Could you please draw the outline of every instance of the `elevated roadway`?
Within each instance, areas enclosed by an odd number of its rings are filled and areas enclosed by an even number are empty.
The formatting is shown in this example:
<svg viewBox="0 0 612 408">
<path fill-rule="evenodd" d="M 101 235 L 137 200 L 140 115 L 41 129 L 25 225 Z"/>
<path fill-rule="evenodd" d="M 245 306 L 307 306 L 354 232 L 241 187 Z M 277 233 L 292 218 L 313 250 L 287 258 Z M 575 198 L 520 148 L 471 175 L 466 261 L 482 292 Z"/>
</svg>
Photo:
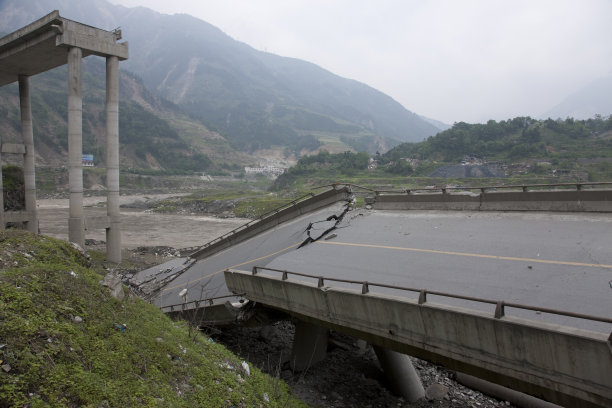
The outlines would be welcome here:
<svg viewBox="0 0 612 408">
<path fill-rule="evenodd" d="M 295 251 L 279 255 L 264 265 L 271 268 L 334 278 L 379 282 L 391 285 L 425 289 L 476 297 L 494 299 L 586 314 L 607 316 L 612 309 L 612 214 L 522 213 L 474 213 L 439 211 L 399 211 L 359 210 L 349 212 L 333 232 L 324 238 Z M 612 326 L 567 318 L 543 316 L 534 312 L 516 312 L 519 316 L 610 333 Z M 380 293 L 399 294 L 391 289 L 371 288 Z M 458 306 L 472 307 L 468 301 L 455 302 Z"/>
<path fill-rule="evenodd" d="M 379 345 L 429 359 L 565 405 L 604 406 L 612 402 L 612 362 L 609 336 L 612 331 L 612 214 L 601 210 L 610 206 L 609 191 L 599 194 L 561 191 L 565 198 L 555 203 L 555 197 L 519 191 L 520 200 L 510 200 L 515 211 L 406 210 L 425 199 L 419 194 L 370 197 L 368 208 L 352 209 L 350 191 L 335 189 L 305 201 L 301 209 L 292 208 L 204 247 L 190 258 L 140 273 L 135 280 L 150 291 L 156 304 L 168 313 L 207 322 L 229 323 L 240 316 L 240 308 L 227 307 L 241 296 L 314 323 L 345 331 Z M 345 324 L 331 318 L 341 305 L 348 311 L 361 310 L 365 316 L 381 304 L 384 298 L 387 317 L 394 317 L 405 307 L 417 307 L 404 312 L 419 319 L 407 321 L 413 328 L 402 327 L 400 323 L 375 317 L 367 326 L 383 321 L 390 327 L 372 329 L 350 327 L 349 321 L 359 321 L 358 316 L 344 315 Z M 529 361 L 533 354 L 499 352 L 513 332 L 515 343 L 530 349 L 536 346 L 517 340 L 529 338 L 547 348 L 560 344 L 557 352 L 568 353 L 562 364 Z M 478 194 L 460 194 L 455 202 L 446 192 L 424 198 L 453 207 Z M 436 308 L 436 321 L 447 321 L 447 331 L 427 327 L 423 305 Z M 377 298 L 378 306 L 349 297 L 363 293 L 371 300 Z M 330 312 L 333 291 L 339 291 L 340 303 Z M 454 322 L 464 322 L 472 331 L 450 329 Z M 535 197 L 547 211 L 532 211 L 536 204 L 528 198 Z M 302 296 L 319 301 L 291 304 Z M 587 356 L 575 353 L 575 347 L 595 353 Z M 495 354 L 494 360 L 480 359 L 478 355 Z M 529 211 L 518 211 L 526 200 Z M 567 212 L 567 208 L 583 208 L 581 212 Z M 502 306 L 499 302 L 531 308 Z M 555 362 L 559 354 L 546 354 Z M 383 286 L 362 284 L 368 280 Z M 393 287 L 413 288 L 410 292 Z M 567 313 L 548 313 L 550 309 Z"/>
<path fill-rule="evenodd" d="M 226 286 L 223 272 L 227 269 L 234 268 L 249 269 L 257 265 L 266 265 L 281 254 L 294 252 L 299 245 L 308 238 L 307 225 L 344 212 L 350 195 L 347 190 L 331 190 L 315 197 L 306 198 L 280 211 L 275 211 L 263 219 L 250 223 L 206 244 L 189 257 L 176 259 L 166 263 L 140 272 L 132 280 L 132 284 L 139 287 L 153 302 L 165 312 L 174 314 L 197 309 L 207 308 L 203 323 L 210 324 L 234 323 L 235 315 L 227 314 L 224 305 L 229 300 L 234 301 L 238 299 Z M 323 224 L 316 224 L 313 233 L 321 228 Z"/>
</svg>

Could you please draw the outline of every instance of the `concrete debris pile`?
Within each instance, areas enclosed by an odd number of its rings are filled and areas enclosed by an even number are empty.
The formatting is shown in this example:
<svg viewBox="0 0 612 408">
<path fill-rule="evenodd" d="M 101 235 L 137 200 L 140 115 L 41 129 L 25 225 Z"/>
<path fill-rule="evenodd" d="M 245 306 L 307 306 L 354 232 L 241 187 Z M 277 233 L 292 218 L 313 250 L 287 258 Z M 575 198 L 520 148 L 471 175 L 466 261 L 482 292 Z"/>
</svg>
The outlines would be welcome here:
<svg viewBox="0 0 612 408">
<path fill-rule="evenodd" d="M 182 251 L 168 246 L 153 246 L 149 247 L 138 247 L 132 252 L 140 255 L 151 254 L 159 258 L 163 258 L 180 257 Z"/>
<path fill-rule="evenodd" d="M 289 362 L 294 332 L 293 323 L 286 321 L 282 321 L 269 326 L 251 328 L 243 327 L 228 328 L 212 336 L 234 352 L 248 359 L 251 364 L 272 375 L 277 375 L 288 383 L 294 393 L 304 401 L 318 407 L 348 408 L 357 406 L 364 407 L 405 407 L 422 408 L 434 406 L 444 408 L 491 408 L 512 407 L 511 403 L 493 398 L 458 383 L 454 372 L 418 359 L 412 359 L 426 390 L 425 398 L 411 403 L 389 391 L 389 384 L 380 367 L 372 347 L 365 342 L 332 331 L 329 338 L 327 358 L 323 361 L 313 365 L 304 372 L 299 373 L 291 371 Z"/>
<path fill-rule="evenodd" d="M 139 293 L 144 298 L 148 300 L 152 299 L 162 288 L 192 266 L 195 262 L 195 260 L 191 258 L 176 258 L 159 266 L 159 268 L 154 267 L 147 270 L 147 274 L 140 273 L 137 277 L 132 277 L 129 281 L 129 285 Z"/>
<path fill-rule="evenodd" d="M 101 285 L 107 287 L 113 297 L 119 300 L 123 300 L 125 296 L 123 289 L 122 281 L 121 277 L 118 272 L 113 271 L 109 271 L 100 282 Z"/>
</svg>

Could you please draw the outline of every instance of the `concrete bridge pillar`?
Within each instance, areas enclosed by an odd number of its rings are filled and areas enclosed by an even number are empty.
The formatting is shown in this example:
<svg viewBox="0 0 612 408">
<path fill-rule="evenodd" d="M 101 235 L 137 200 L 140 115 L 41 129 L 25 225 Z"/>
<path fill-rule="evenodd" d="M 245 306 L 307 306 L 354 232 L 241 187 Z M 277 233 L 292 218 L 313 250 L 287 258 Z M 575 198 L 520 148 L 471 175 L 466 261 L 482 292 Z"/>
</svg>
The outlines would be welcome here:
<svg viewBox="0 0 612 408">
<path fill-rule="evenodd" d="M 407 355 L 400 353 L 378 346 L 372 346 L 383 369 L 395 392 L 410 402 L 414 402 L 424 397 L 425 393 L 422 383 L 410 359 Z"/>
<path fill-rule="evenodd" d="M 67 128 L 69 185 L 68 241 L 84 246 L 86 228 L 107 228 L 107 261 L 121 262 L 120 216 L 119 207 L 118 81 L 118 62 L 128 59 L 128 44 L 118 42 L 121 38 L 121 30 L 108 31 L 63 18 L 56 10 L 3 38 L 0 60 L 1 64 L 0 87 L 18 81 L 20 94 L 22 144 L 6 143 L 0 146 L 1 153 L 22 154 L 24 158 L 25 211 L 4 214 L 0 172 L 0 229 L 5 229 L 5 222 L 25 222 L 28 230 L 37 233 L 39 229 L 38 214 L 36 206 L 35 171 L 35 162 L 29 76 L 68 64 Z M 106 58 L 107 72 L 106 135 L 108 204 L 106 217 L 92 217 L 86 221 L 83 206 L 83 134 L 82 57 L 92 55 Z"/>
<path fill-rule="evenodd" d="M 109 220 L 109 226 L 106 230 L 107 254 L 107 260 L 111 262 L 121 263 L 121 257 L 120 210 L 119 199 L 119 121 L 118 117 L 119 113 L 118 74 L 118 57 L 114 56 L 109 56 L 106 60 L 106 91 L 107 95 L 106 110 L 106 162 L 107 170 L 106 174 L 107 194 L 107 213 Z"/>
<path fill-rule="evenodd" d="M 36 202 L 35 167 L 35 157 L 33 137 L 33 129 L 29 80 L 29 77 L 20 74 L 18 78 L 19 85 L 22 140 L 25 148 L 25 152 L 23 160 L 24 166 L 25 208 L 27 215 L 27 230 L 33 233 L 38 233 L 39 229 Z"/>
<path fill-rule="evenodd" d="M 84 224 L 83 201 L 82 144 L 82 83 L 81 79 L 82 75 L 82 50 L 77 47 L 71 47 L 68 52 L 68 139 L 69 161 L 69 189 L 70 193 L 69 202 L 69 241 L 84 247 Z"/>
<path fill-rule="evenodd" d="M 4 230 L 5 228 L 4 211 L 4 205 L 3 186 L 2 166 L 1 151 L 1 146 L 2 144 L 0 139 L 0 231 Z"/>
<path fill-rule="evenodd" d="M 303 371 L 307 369 L 311 366 L 323 360 L 326 355 L 328 339 L 328 329 L 323 327 L 302 321 L 298 321 L 296 325 L 290 364 L 291 369 L 295 371 Z"/>
</svg>

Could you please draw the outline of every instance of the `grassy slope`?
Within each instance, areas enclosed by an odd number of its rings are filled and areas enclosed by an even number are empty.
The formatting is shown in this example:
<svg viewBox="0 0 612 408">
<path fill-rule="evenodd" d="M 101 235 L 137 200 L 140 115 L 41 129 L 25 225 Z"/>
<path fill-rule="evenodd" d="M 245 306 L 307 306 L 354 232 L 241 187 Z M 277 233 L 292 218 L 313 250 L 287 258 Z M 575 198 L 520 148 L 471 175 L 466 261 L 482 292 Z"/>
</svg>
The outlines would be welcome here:
<svg viewBox="0 0 612 408">
<path fill-rule="evenodd" d="M 291 397 L 285 383 L 265 375 L 252 366 L 248 376 L 241 366 L 241 361 L 222 346 L 193 331 L 183 322 L 173 322 L 154 307 L 137 298 L 128 297 L 121 302 L 109 296 L 108 290 L 99 284 L 103 270 L 92 268 L 88 260 L 66 242 L 21 231 L 0 231 L 0 357 L 4 370 L 0 370 L 0 407 L 84 406 L 101 407 L 158 406 L 162 407 L 299 406 L 304 405 Z"/>
</svg>

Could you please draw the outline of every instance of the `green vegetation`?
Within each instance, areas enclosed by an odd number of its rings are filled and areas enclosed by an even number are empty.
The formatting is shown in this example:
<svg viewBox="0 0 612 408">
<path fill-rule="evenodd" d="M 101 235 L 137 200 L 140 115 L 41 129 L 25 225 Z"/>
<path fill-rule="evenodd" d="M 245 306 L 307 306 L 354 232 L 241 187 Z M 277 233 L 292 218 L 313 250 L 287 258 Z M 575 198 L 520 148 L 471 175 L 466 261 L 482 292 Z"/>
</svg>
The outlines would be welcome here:
<svg viewBox="0 0 612 408">
<path fill-rule="evenodd" d="M 211 136 L 211 132 L 201 123 L 189 116 L 179 107 L 147 90 L 141 80 L 132 74 L 122 71 L 120 78 L 120 113 L 119 117 L 120 153 L 122 167 L 128 164 L 133 168 L 152 169 L 183 174 L 213 170 L 221 165 L 220 158 L 236 157 L 235 152 L 223 138 Z M 38 151 L 45 152 L 44 159 L 50 164 L 64 162 L 68 150 L 67 125 L 67 91 L 65 87 L 67 68 L 63 66 L 32 78 L 32 110 L 34 139 Z M 103 62 L 94 59 L 83 62 L 83 153 L 93 154 L 96 166 L 105 166 L 105 67 Z M 19 98 L 16 84 L 0 88 L 0 125 L 7 133 L 2 138 L 4 142 L 20 142 L 20 117 L 18 105 Z M 208 144 L 209 138 L 218 142 Z"/>
<path fill-rule="evenodd" d="M 66 242 L 21 231 L 0 231 L 0 365 L 0 407 L 52 407 L 73 406 L 96 407 L 139 407 L 144 406 L 167 407 L 292 407 L 305 405 L 291 397 L 285 383 L 265 375 L 250 365 L 250 375 L 242 368 L 241 360 L 203 335 L 194 332 L 183 322 L 173 322 L 152 305 L 130 295 L 120 302 L 110 296 L 108 289 L 99 284 L 104 268 L 89 265 L 90 261 Z"/>
<path fill-rule="evenodd" d="M 446 184 L 521 184 L 581 181 L 612 181 L 612 117 L 597 116 L 587 120 L 568 119 L 564 120 L 537 120 L 527 117 L 521 117 L 499 122 L 491 120 L 484 124 L 456 123 L 453 127 L 419 143 L 404 143 L 381 155 L 377 153 L 374 157 L 375 166 L 366 170 L 368 157 L 365 153 L 330 154 L 323 151 L 317 155 L 302 157 L 295 166 L 276 180 L 271 190 L 307 190 L 315 186 L 337 182 L 346 182 L 373 188 L 410 188 Z M 507 170 L 507 178 L 489 179 L 452 179 L 429 176 L 438 168 L 448 165 L 456 165 L 466 159 L 481 163 L 495 162 Z"/>
<path fill-rule="evenodd" d="M 21 167 L 14 165 L 6 165 L 1 168 L 2 173 L 3 195 L 4 210 L 12 210 L 17 211 L 25 208 L 25 196 L 24 175 L 23 170 Z"/>
<path fill-rule="evenodd" d="M 226 211 L 231 211 L 235 217 L 254 219 L 285 205 L 298 197 L 297 193 L 284 194 L 246 191 L 242 190 L 233 190 L 227 189 L 222 191 L 210 191 L 198 192 L 185 196 L 168 199 L 160 201 L 155 205 L 154 211 L 159 212 L 181 212 L 212 213 L 216 214 Z"/>
<path fill-rule="evenodd" d="M 168 125 L 168 123 L 133 102 L 120 103 L 119 129 L 124 148 L 133 149 L 135 156 L 144 161 L 148 161 L 148 156 L 153 157 L 166 171 L 203 171 L 209 168 L 213 162 L 205 155 L 198 152 L 190 152 L 189 145 L 179 137 L 178 133 Z"/>
<path fill-rule="evenodd" d="M 122 15 L 121 19 L 140 40 L 147 51 L 122 63 L 119 78 L 120 106 L 119 119 L 122 166 L 147 169 L 206 172 L 217 171 L 223 161 L 238 162 L 241 166 L 252 165 L 256 160 L 246 155 L 260 149 L 272 149 L 289 157 L 323 148 L 336 152 L 348 149 L 371 152 L 409 140 L 420 140 L 438 130 L 386 95 L 364 84 L 339 77 L 311 63 L 278 56 L 246 47 L 205 23 L 185 15 L 163 16 L 160 24 L 177 28 L 160 38 L 157 25 L 152 25 L 135 15 Z M 32 77 L 31 86 L 34 138 L 45 165 L 55 166 L 65 160 L 67 148 L 67 67 L 63 66 Z M 102 58 L 83 59 L 83 152 L 93 154 L 97 165 L 103 165 L 105 145 L 105 65 Z M 18 90 L 16 84 L 0 88 L 0 127 L 3 131 L 3 140 L 19 141 L 20 122 Z M 118 11 L 110 8 L 104 14 L 109 18 Z"/>
<path fill-rule="evenodd" d="M 247 218 L 257 218 L 290 202 L 294 198 L 280 197 L 273 195 L 268 195 L 261 197 L 251 197 L 238 201 L 234 210 L 234 214 L 238 217 Z"/>
<path fill-rule="evenodd" d="M 323 135 L 337 139 L 342 135 L 352 135 L 366 130 L 388 141 L 418 140 L 435 133 L 435 128 L 382 93 L 355 81 L 340 78 L 312 64 L 288 58 L 284 58 L 240 46 L 233 40 L 216 32 L 211 32 L 210 27 L 183 20 L 177 15 L 173 24 L 178 29 L 160 38 L 153 44 L 165 58 L 149 59 L 153 55 L 126 61 L 126 68 L 136 72 L 141 72 L 149 87 L 167 95 L 171 100 L 179 100 L 182 107 L 208 126 L 217 130 L 237 149 L 249 152 L 262 148 L 276 147 L 294 149 L 304 135 Z M 188 62 L 196 59 L 203 62 L 198 65 L 197 74 L 189 76 L 189 87 L 185 87 Z M 151 32 L 151 28 L 139 21 L 132 21 L 135 31 Z"/>
<path fill-rule="evenodd" d="M 476 156 L 492 160 L 512 162 L 531 158 L 568 159 L 606 157 L 612 157 L 612 137 L 600 137 L 612 129 L 612 116 L 605 118 L 599 116 L 587 120 L 576 120 L 569 118 L 565 120 L 555 120 L 549 119 L 540 121 L 527 117 L 518 117 L 510 120 L 498 122 L 491 120 L 484 124 L 469 124 L 462 122 L 454 124 L 452 128 L 442 132 L 420 143 L 405 143 L 396 147 L 383 155 L 383 163 L 407 157 L 423 160 L 435 160 L 448 163 L 457 163 L 467 156 Z"/>
<path fill-rule="evenodd" d="M 326 151 L 321 151 L 317 155 L 305 156 L 299 159 L 298 163 L 292 167 L 285 173 L 278 177 L 272 187 L 273 190 L 279 190 L 287 187 L 293 184 L 301 177 L 306 177 L 320 179 L 326 179 L 332 174 L 336 174 L 339 176 L 349 177 L 353 176 L 359 172 L 366 170 L 369 162 L 369 156 L 366 152 L 354 153 L 347 151 L 343 153 L 331 154 Z"/>
</svg>

